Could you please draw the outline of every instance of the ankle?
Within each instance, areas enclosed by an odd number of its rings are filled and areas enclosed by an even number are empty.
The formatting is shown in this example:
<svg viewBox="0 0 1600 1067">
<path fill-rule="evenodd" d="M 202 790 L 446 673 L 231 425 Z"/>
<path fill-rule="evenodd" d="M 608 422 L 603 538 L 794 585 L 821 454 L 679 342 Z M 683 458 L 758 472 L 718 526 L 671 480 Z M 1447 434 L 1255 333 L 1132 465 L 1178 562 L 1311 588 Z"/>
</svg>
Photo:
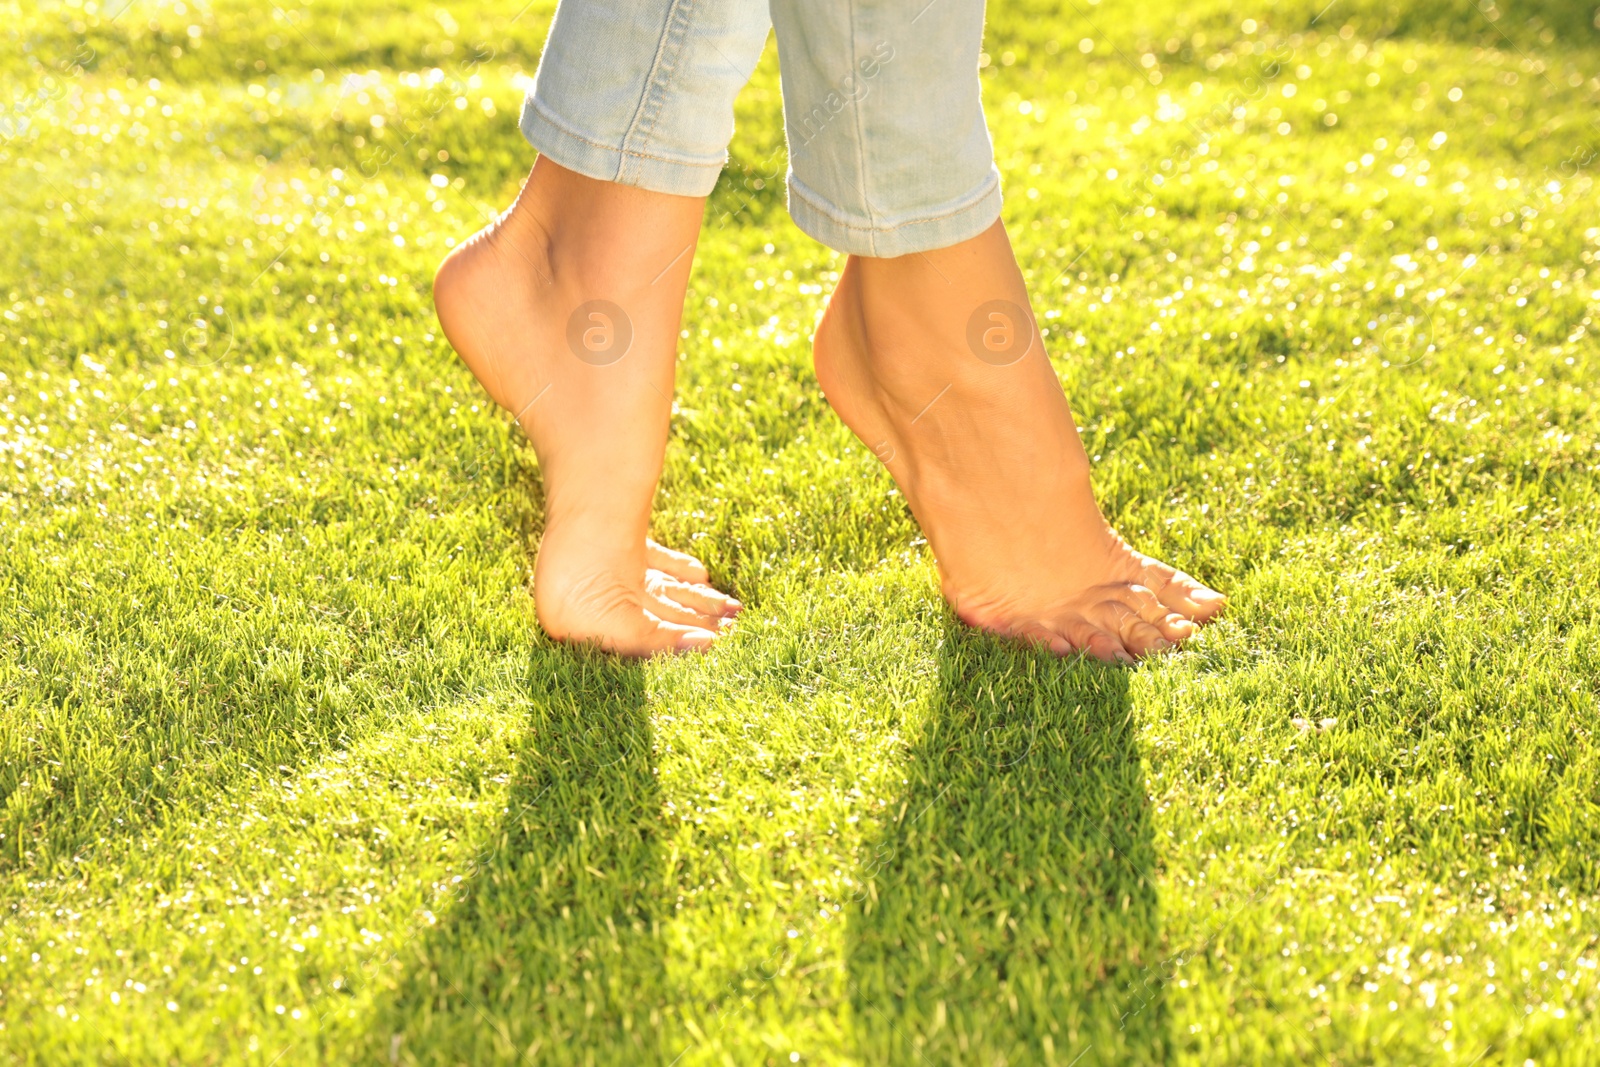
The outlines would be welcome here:
<svg viewBox="0 0 1600 1067">
<path fill-rule="evenodd" d="M 563 169 L 541 157 L 504 219 L 515 240 L 539 250 L 538 265 L 550 283 L 578 303 L 602 298 L 624 304 L 683 289 L 703 213 L 703 199 L 654 193 L 588 178 Z"/>
<path fill-rule="evenodd" d="M 585 550 L 607 556 L 625 556 L 636 550 L 641 552 L 649 523 L 649 515 L 654 493 L 654 485 L 628 489 L 609 485 L 605 493 L 595 493 L 592 488 L 577 487 L 570 493 L 559 491 L 560 480 L 552 476 L 546 482 L 548 490 L 545 500 L 545 524 L 547 530 L 558 531 L 569 543 L 583 546 Z"/>
<path fill-rule="evenodd" d="M 531 189 L 531 180 L 526 182 L 515 200 L 497 219 L 492 230 L 496 239 L 509 242 L 522 261 L 518 266 L 527 266 L 548 279 L 553 249 L 552 236 L 542 221 L 542 213 L 536 202 L 538 197 Z"/>
</svg>

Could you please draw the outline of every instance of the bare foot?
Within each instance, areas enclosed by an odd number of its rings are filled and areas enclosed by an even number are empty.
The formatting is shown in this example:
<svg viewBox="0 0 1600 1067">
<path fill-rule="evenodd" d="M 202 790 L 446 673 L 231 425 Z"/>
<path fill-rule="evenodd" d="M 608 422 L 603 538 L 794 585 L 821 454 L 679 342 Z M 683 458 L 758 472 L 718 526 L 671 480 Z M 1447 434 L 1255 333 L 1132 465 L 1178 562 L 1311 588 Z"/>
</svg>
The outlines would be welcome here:
<svg viewBox="0 0 1600 1067">
<path fill-rule="evenodd" d="M 597 643 L 605 650 L 629 656 L 707 647 L 740 609 L 739 603 L 710 587 L 705 567 L 693 558 L 647 540 L 650 509 L 664 459 L 682 304 L 704 200 L 651 193 L 583 177 L 540 158 L 515 204 L 495 222 L 456 249 L 439 268 L 433 287 L 443 333 L 494 401 L 514 414 L 535 446 L 546 486 L 546 522 L 535 566 L 534 597 L 539 624 L 556 640 Z"/>
<path fill-rule="evenodd" d="M 1028 307 L 1028 297 L 1003 227 L 999 223 L 975 239 L 935 252 L 892 259 L 851 257 L 814 340 L 816 375 L 831 404 L 853 431 L 884 461 L 905 495 L 939 563 L 944 594 L 964 623 L 1042 643 L 1062 655 L 1080 649 L 1104 660 L 1128 660 L 1180 642 L 1223 609 L 1225 597 L 1182 572 L 1133 550 L 1105 523 L 1092 493 L 1089 461 Z"/>
</svg>

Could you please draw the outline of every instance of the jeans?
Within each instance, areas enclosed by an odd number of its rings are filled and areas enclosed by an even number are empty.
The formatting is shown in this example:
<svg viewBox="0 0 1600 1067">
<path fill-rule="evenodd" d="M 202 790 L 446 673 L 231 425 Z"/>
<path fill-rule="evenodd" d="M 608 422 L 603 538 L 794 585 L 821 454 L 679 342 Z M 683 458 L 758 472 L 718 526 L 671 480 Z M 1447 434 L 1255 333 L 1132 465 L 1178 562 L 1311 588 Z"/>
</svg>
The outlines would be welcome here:
<svg viewBox="0 0 1600 1067">
<path fill-rule="evenodd" d="M 810 236 L 842 252 L 888 258 L 952 245 L 983 232 L 1000 216 L 1000 184 L 981 104 L 978 67 L 984 0 L 769 0 L 727 0 L 561 0 L 519 125 L 540 154 L 589 177 L 671 194 L 709 195 L 724 164 L 734 127 L 733 102 L 757 65 L 770 27 L 776 30 L 789 157 L 788 206 L 795 223 Z"/>
</svg>

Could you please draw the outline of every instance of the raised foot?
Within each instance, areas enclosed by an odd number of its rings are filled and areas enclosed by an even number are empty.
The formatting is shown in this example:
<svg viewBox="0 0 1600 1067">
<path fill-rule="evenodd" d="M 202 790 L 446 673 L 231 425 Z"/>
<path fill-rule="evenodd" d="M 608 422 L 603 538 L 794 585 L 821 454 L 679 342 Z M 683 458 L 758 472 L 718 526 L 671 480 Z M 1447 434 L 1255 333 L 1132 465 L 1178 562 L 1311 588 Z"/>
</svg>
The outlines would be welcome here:
<svg viewBox="0 0 1600 1067">
<path fill-rule="evenodd" d="M 1126 661 L 1172 647 L 1222 611 L 1226 598 L 1185 573 L 1131 549 L 1104 521 L 1090 486 L 1088 461 L 1062 391 L 1027 307 L 1028 299 L 1003 229 L 997 224 L 983 235 L 948 249 L 894 259 L 850 259 L 816 335 L 814 351 L 818 380 L 837 413 L 886 465 L 909 502 L 938 562 L 944 594 L 964 623 L 1040 643 L 1063 655 L 1082 650 L 1100 659 Z M 1001 350 L 977 350 L 992 337 Z"/>
<path fill-rule="evenodd" d="M 697 559 L 645 540 L 645 568 L 623 575 L 557 558 L 542 546 L 535 583 L 536 610 L 542 628 L 555 640 L 578 644 L 591 644 L 616 655 L 644 658 L 660 653 L 707 649 L 733 622 L 742 605 L 709 585 L 706 569 Z"/>
<path fill-rule="evenodd" d="M 538 453 L 545 489 L 545 529 L 535 565 L 534 598 L 539 623 L 554 640 L 593 644 L 623 656 L 707 648 L 741 608 L 738 602 L 710 587 L 702 563 L 647 539 L 650 512 L 667 439 L 679 318 L 702 207 L 698 199 L 650 194 L 582 177 L 540 158 L 514 207 L 454 251 L 440 267 L 434 283 L 435 307 L 445 336 L 492 400 L 515 415 Z M 597 308 L 619 321 L 590 321 Z M 589 348 L 592 337 L 616 347 Z"/>
</svg>

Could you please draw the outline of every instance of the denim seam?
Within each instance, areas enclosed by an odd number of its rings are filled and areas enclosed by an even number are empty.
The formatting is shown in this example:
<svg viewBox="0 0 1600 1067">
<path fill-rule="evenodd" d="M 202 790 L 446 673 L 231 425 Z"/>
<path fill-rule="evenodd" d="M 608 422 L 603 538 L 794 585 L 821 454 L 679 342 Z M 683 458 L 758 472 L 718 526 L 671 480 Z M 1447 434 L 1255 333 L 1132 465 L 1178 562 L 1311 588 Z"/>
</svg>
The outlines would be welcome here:
<svg viewBox="0 0 1600 1067">
<path fill-rule="evenodd" d="M 880 225 L 869 215 L 868 224 L 864 226 L 836 214 L 830 207 L 791 175 L 788 182 L 790 194 L 803 202 L 812 210 L 844 229 L 872 233 L 892 232 L 903 228 L 941 220 L 962 214 L 979 205 L 999 184 L 997 175 L 992 170 L 989 178 L 977 192 L 970 195 L 953 208 L 935 215 L 927 215 L 896 222 L 888 226 Z"/>
<path fill-rule="evenodd" d="M 652 135 L 663 105 L 667 82 L 676 70 L 677 62 L 690 21 L 688 9 L 692 7 L 694 0 L 672 0 L 640 102 L 620 147 L 625 159 L 629 155 L 646 155 L 633 145 L 636 135 L 646 144 Z M 623 176 L 619 165 L 619 179 Z"/>
<path fill-rule="evenodd" d="M 709 161 L 702 162 L 634 150 L 598 141 L 578 132 L 551 111 L 536 98 L 531 100 L 532 107 L 540 117 L 563 134 L 590 146 L 610 152 L 614 152 L 625 158 L 646 159 L 674 164 L 680 166 L 720 170 L 725 164 L 725 160 Z"/>
<path fill-rule="evenodd" d="M 874 235 L 878 230 L 874 218 L 874 212 L 867 186 L 867 170 L 865 156 L 867 150 L 863 124 L 862 97 L 858 95 L 854 98 L 852 107 L 857 145 L 856 158 L 859 189 L 869 225 L 866 229 Z M 853 84 L 858 68 L 856 19 L 857 9 L 856 0 L 847 0 L 848 8 L 850 51 L 850 75 Z M 870 243 L 876 251 L 876 241 L 869 238 Z"/>
</svg>

